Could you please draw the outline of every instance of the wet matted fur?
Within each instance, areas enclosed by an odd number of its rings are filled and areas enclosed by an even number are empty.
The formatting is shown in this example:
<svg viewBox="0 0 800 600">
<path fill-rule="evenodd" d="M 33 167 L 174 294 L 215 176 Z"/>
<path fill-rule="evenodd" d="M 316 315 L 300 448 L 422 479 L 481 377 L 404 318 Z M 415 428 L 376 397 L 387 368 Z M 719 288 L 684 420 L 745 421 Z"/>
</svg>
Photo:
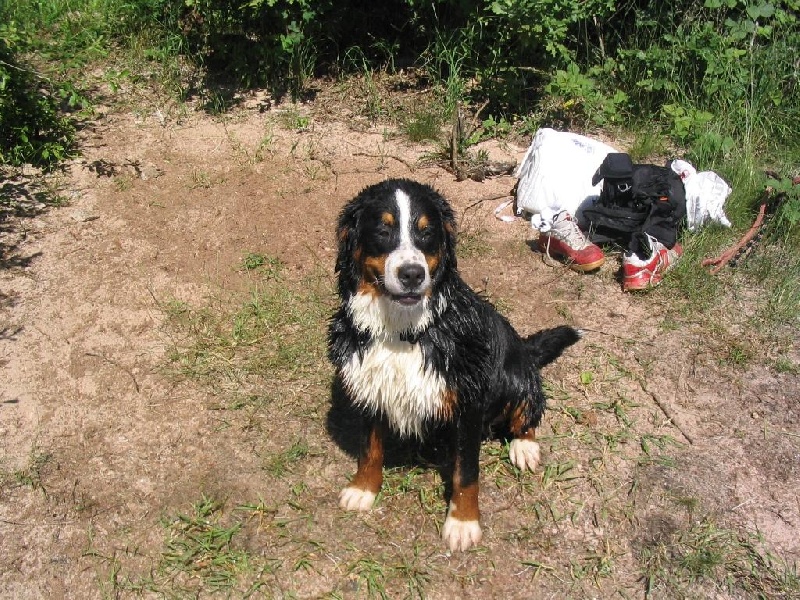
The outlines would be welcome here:
<svg viewBox="0 0 800 600">
<path fill-rule="evenodd" d="M 340 494 L 340 505 L 347 510 L 370 510 L 382 484 L 385 440 L 390 430 L 410 439 L 441 436 L 449 450 L 447 463 L 449 507 L 441 534 L 451 550 L 466 550 L 481 540 L 478 500 L 479 458 L 481 442 L 492 427 L 500 427 L 510 435 L 510 459 L 519 469 L 535 470 L 541 455 L 534 435 L 546 406 L 538 369 L 552 361 L 580 338 L 580 331 L 567 326 L 546 329 L 522 339 L 505 318 L 462 280 L 457 271 L 454 213 L 445 199 L 431 187 L 406 179 L 393 179 L 368 187 L 344 207 L 337 222 L 338 252 L 336 267 L 341 305 L 331 320 L 329 330 L 329 356 L 336 369 L 337 383 L 349 404 L 356 408 L 361 419 L 357 473 Z"/>
</svg>

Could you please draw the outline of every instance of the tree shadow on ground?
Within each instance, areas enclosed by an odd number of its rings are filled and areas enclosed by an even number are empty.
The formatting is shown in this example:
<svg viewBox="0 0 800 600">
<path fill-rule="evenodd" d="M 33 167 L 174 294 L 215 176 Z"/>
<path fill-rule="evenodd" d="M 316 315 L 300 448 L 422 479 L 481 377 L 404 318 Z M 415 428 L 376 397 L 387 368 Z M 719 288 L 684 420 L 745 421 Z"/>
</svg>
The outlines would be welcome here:
<svg viewBox="0 0 800 600">
<path fill-rule="evenodd" d="M 20 252 L 20 245 L 26 238 L 26 232 L 22 222 L 26 219 L 34 218 L 46 212 L 53 204 L 52 193 L 33 178 L 10 175 L 6 172 L 0 171 L 0 269 L 27 268 L 41 253 L 37 252 L 26 256 Z M 12 296 L 1 295 L 0 305 L 6 306 L 14 300 Z"/>
</svg>

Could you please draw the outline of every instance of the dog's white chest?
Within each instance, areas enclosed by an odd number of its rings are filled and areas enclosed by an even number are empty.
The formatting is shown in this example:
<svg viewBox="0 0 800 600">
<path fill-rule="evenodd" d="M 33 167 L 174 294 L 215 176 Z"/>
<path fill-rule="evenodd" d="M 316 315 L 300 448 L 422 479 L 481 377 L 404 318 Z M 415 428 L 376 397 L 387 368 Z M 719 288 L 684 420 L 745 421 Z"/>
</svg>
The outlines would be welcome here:
<svg viewBox="0 0 800 600">
<path fill-rule="evenodd" d="M 419 345 L 397 340 L 374 342 L 360 360 L 356 354 L 342 370 L 343 381 L 356 403 L 385 416 L 392 427 L 402 435 L 421 435 L 424 421 L 442 416 L 445 410 L 446 386 L 443 378 L 431 368 L 426 369 L 423 356 Z"/>
</svg>

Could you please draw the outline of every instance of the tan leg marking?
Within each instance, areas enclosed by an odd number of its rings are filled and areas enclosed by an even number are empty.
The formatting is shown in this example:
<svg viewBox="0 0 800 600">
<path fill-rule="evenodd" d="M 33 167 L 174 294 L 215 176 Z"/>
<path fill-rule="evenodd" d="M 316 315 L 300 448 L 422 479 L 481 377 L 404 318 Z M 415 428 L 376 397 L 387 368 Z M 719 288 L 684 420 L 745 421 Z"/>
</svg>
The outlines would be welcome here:
<svg viewBox="0 0 800 600">
<path fill-rule="evenodd" d="M 482 537 L 482 532 L 479 521 L 480 515 L 478 501 L 479 486 L 477 481 L 465 486 L 461 485 L 458 475 L 458 464 L 454 473 L 453 492 L 447 516 L 442 531 L 442 538 L 452 551 L 465 551 L 479 543 Z"/>
<path fill-rule="evenodd" d="M 351 482 L 339 495 L 339 503 L 342 509 L 365 511 L 371 508 L 382 484 L 383 475 L 382 471 L 384 458 L 384 447 L 381 426 L 376 424 L 370 433 L 366 451 L 359 459 L 358 469 Z"/>
</svg>

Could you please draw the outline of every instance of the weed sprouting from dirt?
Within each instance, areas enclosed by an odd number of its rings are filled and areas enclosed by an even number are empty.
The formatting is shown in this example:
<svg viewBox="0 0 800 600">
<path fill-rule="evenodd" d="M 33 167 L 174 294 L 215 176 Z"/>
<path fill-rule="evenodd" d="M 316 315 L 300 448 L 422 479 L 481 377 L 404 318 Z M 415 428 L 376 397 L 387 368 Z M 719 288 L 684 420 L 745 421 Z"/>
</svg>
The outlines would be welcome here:
<svg viewBox="0 0 800 600">
<path fill-rule="evenodd" d="M 429 108 L 417 112 L 408 118 L 403 125 L 405 135 L 413 142 L 421 142 L 439 139 L 442 134 L 442 116 L 437 112 Z"/>
<path fill-rule="evenodd" d="M 169 533 L 162 556 L 160 570 L 164 576 L 175 582 L 185 579 L 187 586 L 193 580 L 199 580 L 201 588 L 216 591 L 230 589 L 237 579 L 238 574 L 248 568 L 247 554 L 233 548 L 233 538 L 241 527 L 241 523 L 226 525 L 219 522 L 218 516 L 222 506 L 220 502 L 204 497 L 192 507 L 192 512 L 188 515 L 180 514 L 165 523 Z"/>
<path fill-rule="evenodd" d="M 459 242 L 457 248 L 458 256 L 465 259 L 485 256 L 493 252 L 493 248 L 487 238 L 487 231 L 478 229 L 480 230 L 468 231 L 462 232 L 459 236 Z"/>
<path fill-rule="evenodd" d="M 301 285 L 291 286 L 284 274 L 284 265 L 277 259 L 251 252 L 243 260 L 244 270 L 256 273 L 252 288 L 236 310 L 222 308 L 223 304 L 194 308 L 183 302 L 167 302 L 162 305 L 170 322 L 182 334 L 169 353 L 173 365 L 183 375 L 208 381 L 226 381 L 237 384 L 257 378 L 266 390 L 274 389 L 277 383 L 286 383 L 313 376 L 316 381 L 323 381 L 328 376 L 319 372 L 318 366 L 324 362 L 325 342 L 324 323 L 331 311 L 332 293 L 325 278 L 311 277 Z"/>
<path fill-rule="evenodd" d="M 309 449 L 307 441 L 303 439 L 298 439 L 287 449 L 269 458 L 264 468 L 274 477 L 283 477 L 291 468 L 292 464 L 305 458 L 309 453 Z"/>
<path fill-rule="evenodd" d="M 707 516 L 663 538 L 655 540 L 641 549 L 639 557 L 645 570 L 647 598 L 661 597 L 665 594 L 669 597 L 683 597 L 698 589 L 698 583 L 709 595 L 739 590 L 751 597 L 768 598 L 792 598 L 800 594 L 800 579 L 794 567 L 785 563 L 764 550 L 762 541 L 757 536 L 738 533 L 719 526 L 713 518 Z"/>
<path fill-rule="evenodd" d="M 31 450 L 26 464 L 19 468 L 8 471 L 0 471 L 0 493 L 4 487 L 16 487 L 20 486 L 27 487 L 35 491 L 40 491 L 46 494 L 46 489 L 43 478 L 43 471 L 46 465 L 52 462 L 53 456 L 51 452 L 45 451 L 35 445 Z"/>
<path fill-rule="evenodd" d="M 200 499 L 192 505 L 189 512 L 166 517 L 162 521 L 162 526 L 166 534 L 160 556 L 148 576 L 127 578 L 120 577 L 119 567 L 115 569 L 112 590 L 117 594 L 124 590 L 139 593 L 153 593 L 166 597 L 190 597 L 209 593 L 214 594 L 218 593 L 246 597 L 255 590 L 265 586 L 264 576 L 270 572 L 271 561 L 256 559 L 240 546 L 235 539 L 239 536 L 244 525 L 242 521 L 229 516 L 224 509 L 224 503 L 202 494 Z"/>
</svg>

